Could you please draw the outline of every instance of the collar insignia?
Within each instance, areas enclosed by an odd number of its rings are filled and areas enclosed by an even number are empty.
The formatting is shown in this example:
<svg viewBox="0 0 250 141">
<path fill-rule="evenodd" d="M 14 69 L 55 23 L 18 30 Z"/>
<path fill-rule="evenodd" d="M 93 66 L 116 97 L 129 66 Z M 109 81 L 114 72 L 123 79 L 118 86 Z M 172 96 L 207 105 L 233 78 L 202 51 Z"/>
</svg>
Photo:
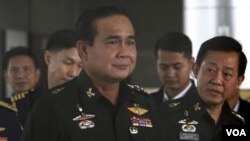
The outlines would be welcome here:
<svg viewBox="0 0 250 141">
<path fill-rule="evenodd" d="M 93 97 L 94 95 L 95 97 L 95 93 L 92 92 L 92 88 L 89 88 L 87 92 L 86 93 L 89 98 Z"/>
<path fill-rule="evenodd" d="M 201 110 L 200 103 L 198 101 L 194 106 L 194 110 L 197 111 Z"/>
<path fill-rule="evenodd" d="M 171 102 L 167 105 L 171 108 L 173 108 L 179 105 L 181 102 Z"/>
</svg>

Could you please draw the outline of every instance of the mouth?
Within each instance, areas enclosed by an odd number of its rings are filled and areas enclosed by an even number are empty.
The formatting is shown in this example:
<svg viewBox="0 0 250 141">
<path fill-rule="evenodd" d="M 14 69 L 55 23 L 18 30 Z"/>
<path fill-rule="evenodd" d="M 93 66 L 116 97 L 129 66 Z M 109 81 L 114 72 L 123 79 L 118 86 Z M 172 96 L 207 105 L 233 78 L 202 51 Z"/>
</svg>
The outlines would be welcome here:
<svg viewBox="0 0 250 141">
<path fill-rule="evenodd" d="M 123 70 L 127 69 L 129 66 L 130 65 L 113 65 L 117 68 Z"/>
<path fill-rule="evenodd" d="M 172 80 L 169 80 L 165 81 L 166 84 L 171 85 L 178 83 L 176 82 L 178 81 Z"/>
<path fill-rule="evenodd" d="M 21 86 L 19 85 L 23 86 L 21 85 L 26 85 L 28 83 L 24 82 L 18 82 L 15 84 Z"/>
<path fill-rule="evenodd" d="M 216 96 L 217 95 L 222 95 L 223 93 L 221 91 L 213 89 L 208 89 L 208 92 L 212 95 Z"/>
</svg>

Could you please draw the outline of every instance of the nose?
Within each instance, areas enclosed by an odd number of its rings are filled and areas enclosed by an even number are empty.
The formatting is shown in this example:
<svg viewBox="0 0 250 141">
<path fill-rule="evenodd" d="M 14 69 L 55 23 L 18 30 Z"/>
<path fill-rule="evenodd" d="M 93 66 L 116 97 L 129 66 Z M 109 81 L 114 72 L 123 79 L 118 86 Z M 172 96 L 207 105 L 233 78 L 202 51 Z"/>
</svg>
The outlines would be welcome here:
<svg viewBox="0 0 250 141">
<path fill-rule="evenodd" d="M 25 71 L 22 69 L 18 69 L 18 70 L 15 75 L 17 79 L 18 78 L 24 78 L 25 74 Z"/>
<path fill-rule="evenodd" d="M 222 73 L 221 72 L 217 72 L 217 74 L 216 72 L 212 80 L 212 82 L 213 84 L 221 86 L 222 85 L 223 77 Z"/>
<path fill-rule="evenodd" d="M 68 74 L 70 77 L 74 77 L 78 76 L 79 72 L 79 68 L 76 66 L 72 67 L 69 71 Z"/>
<path fill-rule="evenodd" d="M 129 56 L 128 48 L 126 44 L 125 43 L 121 43 L 120 47 L 119 48 L 118 57 L 121 58 L 128 58 Z"/>
<path fill-rule="evenodd" d="M 169 67 L 166 71 L 166 75 L 169 77 L 171 77 L 175 76 L 175 69 L 173 67 Z"/>
</svg>

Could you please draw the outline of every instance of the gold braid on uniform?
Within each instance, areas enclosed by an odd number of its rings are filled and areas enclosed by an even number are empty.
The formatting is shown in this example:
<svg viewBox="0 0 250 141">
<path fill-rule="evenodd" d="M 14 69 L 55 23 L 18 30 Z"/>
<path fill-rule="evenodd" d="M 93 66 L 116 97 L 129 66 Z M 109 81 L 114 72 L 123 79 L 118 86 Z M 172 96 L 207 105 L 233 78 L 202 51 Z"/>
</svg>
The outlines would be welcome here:
<svg viewBox="0 0 250 141">
<path fill-rule="evenodd" d="M 15 105 L 10 105 L 10 104 L 3 101 L 0 101 L 0 106 L 1 106 L 15 112 L 17 112 L 17 109 Z"/>
<path fill-rule="evenodd" d="M 14 103 L 15 105 L 16 101 L 18 101 L 25 98 L 29 92 L 30 91 L 27 91 L 23 92 L 16 93 L 12 96 L 10 98 L 13 105 Z M 31 91 L 32 91 L 32 90 L 31 89 Z"/>
</svg>

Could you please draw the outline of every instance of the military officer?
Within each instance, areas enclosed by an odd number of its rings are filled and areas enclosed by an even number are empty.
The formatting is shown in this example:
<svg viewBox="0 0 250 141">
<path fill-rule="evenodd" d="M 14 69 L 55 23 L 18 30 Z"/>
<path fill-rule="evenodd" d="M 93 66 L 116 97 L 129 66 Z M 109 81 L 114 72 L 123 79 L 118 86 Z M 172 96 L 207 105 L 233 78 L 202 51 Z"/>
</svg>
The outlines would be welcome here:
<svg viewBox="0 0 250 141">
<path fill-rule="evenodd" d="M 242 58 L 244 54 L 241 46 L 234 38 L 223 36 L 217 36 L 203 43 L 198 53 L 196 63 L 194 67 L 194 73 L 197 80 L 197 93 L 192 93 L 185 98 L 169 101 L 163 104 L 161 108 L 162 108 L 164 112 L 165 126 L 166 130 L 165 131 L 168 141 L 185 140 L 214 141 L 222 141 L 222 125 L 244 125 L 244 119 L 239 115 L 232 111 L 227 101 L 228 98 L 235 88 L 239 87 L 243 79 L 245 70 L 242 64 L 244 64 Z"/>
<path fill-rule="evenodd" d="M 158 91 L 151 94 L 152 97 L 157 104 L 160 104 L 170 99 L 177 99 L 185 96 L 185 95 L 196 91 L 196 87 L 193 79 L 190 78 L 190 76 L 194 62 L 194 58 L 192 56 L 192 43 L 188 36 L 182 33 L 176 32 L 170 32 L 161 37 L 157 42 L 155 46 L 155 53 L 157 61 L 157 70 L 162 86 Z"/>
<path fill-rule="evenodd" d="M 23 134 L 22 141 L 83 141 L 81 140 L 96 141 L 102 140 L 109 141 L 150 141 L 155 140 L 162 141 L 161 119 L 153 103 L 148 96 L 140 87 L 128 84 L 124 81 L 134 70 L 136 62 L 136 52 L 135 31 L 132 23 L 126 12 L 119 8 L 110 6 L 106 6 L 86 11 L 82 14 L 76 24 L 76 31 L 78 38 L 76 45 L 81 59 L 83 63 L 84 74 L 51 90 L 51 94 L 44 97 L 39 102 L 34 108 Z"/>
<path fill-rule="evenodd" d="M 19 121 L 16 115 L 17 110 L 15 106 L 9 104 L 3 101 L 0 101 L 0 140 L 3 141 L 19 141 L 21 136 L 21 128 L 19 122 Z"/>
<path fill-rule="evenodd" d="M 17 110 L 17 115 L 19 119 L 21 126 L 23 127 L 30 111 L 37 98 L 41 96 L 43 90 L 42 89 L 37 87 L 37 84 L 39 80 L 40 76 L 40 71 L 38 61 L 35 55 L 31 53 L 31 51 L 26 47 L 21 46 L 17 46 L 8 51 L 4 54 L 3 66 L 4 70 L 4 74 L 6 82 L 10 85 L 13 91 L 13 95 L 9 98 L 3 100 L 10 104 L 16 106 Z"/>
</svg>

